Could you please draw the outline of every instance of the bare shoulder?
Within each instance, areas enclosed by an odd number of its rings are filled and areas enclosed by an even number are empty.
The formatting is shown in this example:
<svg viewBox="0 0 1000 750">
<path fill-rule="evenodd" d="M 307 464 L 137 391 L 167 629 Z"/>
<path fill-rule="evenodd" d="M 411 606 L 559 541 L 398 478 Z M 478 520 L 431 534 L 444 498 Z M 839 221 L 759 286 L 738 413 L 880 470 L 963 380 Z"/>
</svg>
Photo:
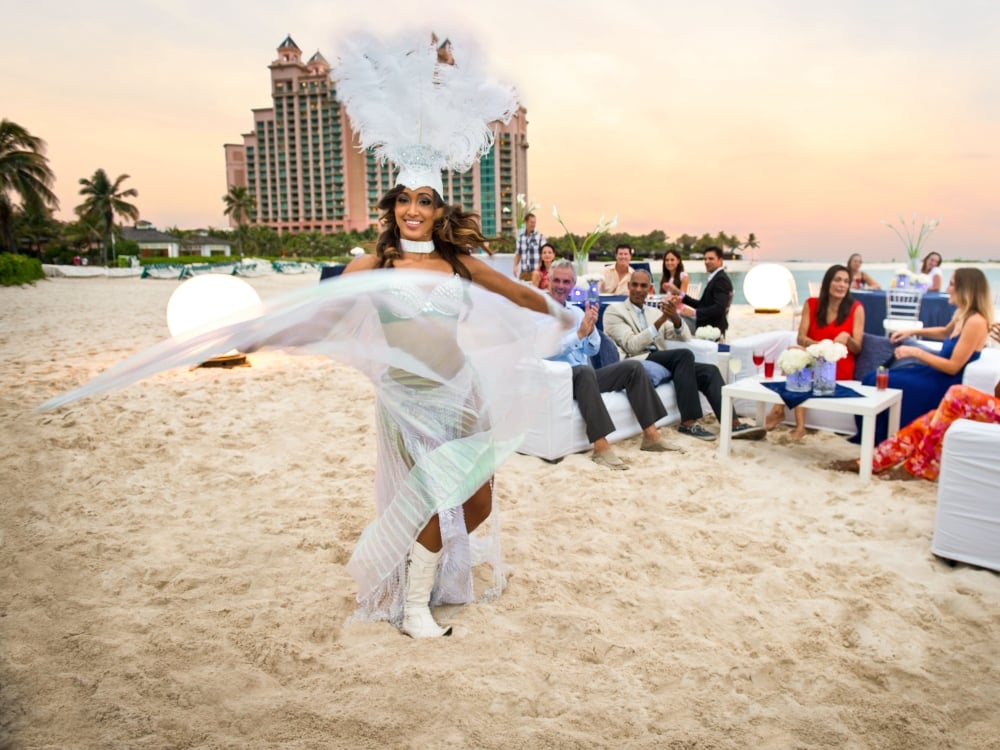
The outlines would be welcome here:
<svg viewBox="0 0 1000 750">
<path fill-rule="evenodd" d="M 979 313 L 974 313 L 964 322 L 963 331 L 971 330 L 976 335 L 986 336 L 989 330 L 989 326 L 985 317 Z"/>
<path fill-rule="evenodd" d="M 373 254 L 365 254 L 354 259 L 347 265 L 343 272 L 345 274 L 360 271 L 371 270 L 376 267 L 377 257 Z"/>
</svg>

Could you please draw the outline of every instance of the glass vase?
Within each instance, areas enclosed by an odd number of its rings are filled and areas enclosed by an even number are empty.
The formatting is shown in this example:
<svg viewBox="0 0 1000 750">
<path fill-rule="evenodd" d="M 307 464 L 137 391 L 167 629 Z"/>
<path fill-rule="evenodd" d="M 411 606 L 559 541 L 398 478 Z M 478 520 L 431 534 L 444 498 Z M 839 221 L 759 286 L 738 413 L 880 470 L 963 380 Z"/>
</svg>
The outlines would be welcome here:
<svg viewBox="0 0 1000 750">
<path fill-rule="evenodd" d="M 802 393 L 811 391 L 813 388 L 813 372 L 811 367 L 805 367 L 795 372 L 787 373 L 785 383 L 787 391 L 792 392 L 798 392 Z"/>
<path fill-rule="evenodd" d="M 813 395 L 820 396 L 832 394 L 836 388 L 836 361 L 828 361 L 822 358 L 817 358 L 813 365 Z"/>
</svg>

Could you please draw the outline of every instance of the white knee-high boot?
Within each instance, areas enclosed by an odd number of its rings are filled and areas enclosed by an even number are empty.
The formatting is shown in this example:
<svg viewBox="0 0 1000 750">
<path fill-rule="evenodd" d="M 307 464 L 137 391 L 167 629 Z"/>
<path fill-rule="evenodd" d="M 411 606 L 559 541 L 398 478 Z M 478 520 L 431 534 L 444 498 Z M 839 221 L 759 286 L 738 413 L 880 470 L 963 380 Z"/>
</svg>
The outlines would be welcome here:
<svg viewBox="0 0 1000 750">
<path fill-rule="evenodd" d="M 436 623 L 429 608 L 429 601 L 441 552 L 431 552 L 417 541 L 411 548 L 407 569 L 407 584 L 402 631 L 413 638 L 422 638 L 448 636 L 452 631 L 451 627 L 443 628 Z"/>
</svg>

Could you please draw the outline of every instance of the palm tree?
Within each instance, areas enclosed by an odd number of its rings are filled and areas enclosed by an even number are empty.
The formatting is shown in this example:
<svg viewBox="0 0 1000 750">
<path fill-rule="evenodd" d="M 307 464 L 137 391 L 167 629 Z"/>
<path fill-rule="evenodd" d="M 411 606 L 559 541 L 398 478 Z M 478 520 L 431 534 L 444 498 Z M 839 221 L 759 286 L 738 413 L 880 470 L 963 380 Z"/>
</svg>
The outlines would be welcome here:
<svg viewBox="0 0 1000 750">
<path fill-rule="evenodd" d="M 21 204 L 37 211 L 52 210 L 58 207 L 58 200 L 51 189 L 54 177 L 44 153 L 44 141 L 32 135 L 21 126 L 5 118 L 0 121 L 0 250 L 16 250 L 13 232 L 13 220 L 14 206 L 12 195 L 19 196 Z"/>
<path fill-rule="evenodd" d="M 226 206 L 224 215 L 230 216 L 237 226 L 237 238 L 240 258 L 243 259 L 243 251 L 244 227 L 255 207 L 255 199 L 249 192 L 246 186 L 233 186 L 222 199 Z"/>
<path fill-rule="evenodd" d="M 125 174 L 119 175 L 112 184 L 103 168 L 98 168 L 91 179 L 80 178 L 79 182 L 82 186 L 79 193 L 87 198 L 76 210 L 78 216 L 96 219 L 102 231 L 102 263 L 107 267 L 108 251 L 114 228 L 114 218 L 116 214 L 136 221 L 139 217 L 139 209 L 123 199 L 136 196 L 138 192 L 133 188 L 122 190 L 120 185 L 131 176 Z"/>
<path fill-rule="evenodd" d="M 754 233 L 752 231 L 748 236 L 746 241 L 744 244 L 744 248 L 752 251 L 751 257 L 754 262 L 756 261 L 756 251 L 759 247 L 759 243 Z"/>
</svg>

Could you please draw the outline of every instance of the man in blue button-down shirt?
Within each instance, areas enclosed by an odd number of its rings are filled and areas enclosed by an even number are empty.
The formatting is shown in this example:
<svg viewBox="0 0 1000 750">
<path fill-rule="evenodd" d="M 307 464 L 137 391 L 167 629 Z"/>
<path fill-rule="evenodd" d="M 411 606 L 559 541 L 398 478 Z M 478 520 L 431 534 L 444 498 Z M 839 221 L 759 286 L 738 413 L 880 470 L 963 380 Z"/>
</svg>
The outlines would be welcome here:
<svg viewBox="0 0 1000 750">
<path fill-rule="evenodd" d="M 615 470 L 623 470 L 629 468 L 615 453 L 606 438 L 615 428 L 600 394 L 624 389 L 633 411 L 643 431 L 642 451 L 682 451 L 661 437 L 655 423 L 666 416 L 667 412 L 652 386 L 641 363 L 636 360 L 627 360 L 595 370 L 590 364 L 589 358 L 600 350 L 600 335 L 596 327 L 599 309 L 588 305 L 585 311 L 573 305 L 568 307 L 577 319 L 577 328 L 563 338 L 561 354 L 550 357 L 552 361 L 564 361 L 572 366 L 573 394 L 585 423 L 588 438 L 593 444 L 592 461 Z M 575 270 L 569 261 L 560 260 L 553 263 L 549 276 L 549 295 L 559 304 L 565 305 L 569 294 L 576 282 Z"/>
</svg>

